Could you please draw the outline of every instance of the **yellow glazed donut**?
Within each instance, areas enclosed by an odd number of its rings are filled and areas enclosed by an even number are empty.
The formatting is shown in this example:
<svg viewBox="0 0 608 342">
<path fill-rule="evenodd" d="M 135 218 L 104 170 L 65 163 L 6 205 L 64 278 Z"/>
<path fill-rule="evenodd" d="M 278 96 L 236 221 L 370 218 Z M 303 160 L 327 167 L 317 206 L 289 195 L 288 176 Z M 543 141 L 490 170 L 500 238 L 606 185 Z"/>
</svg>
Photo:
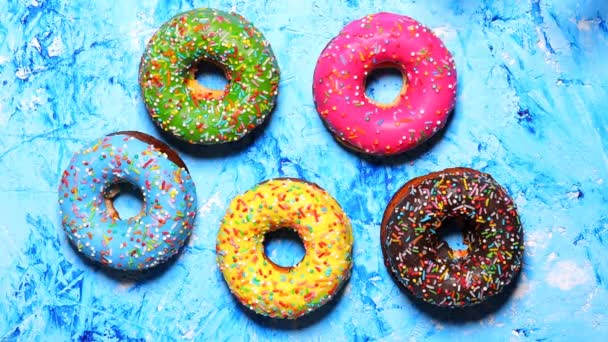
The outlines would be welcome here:
<svg viewBox="0 0 608 342">
<path fill-rule="evenodd" d="M 350 221 L 334 198 L 317 185 L 302 180 L 287 178 L 278 178 L 261 183 L 233 199 L 221 224 L 216 247 L 218 265 L 230 290 L 241 303 L 257 313 L 278 318 L 295 319 L 321 306 L 332 298 L 347 280 L 351 274 L 353 237 Z M 264 238 L 267 233 L 282 228 L 292 229 L 298 233 L 303 242 L 306 253 L 303 259 L 293 267 L 276 266 L 264 253 Z"/>
</svg>

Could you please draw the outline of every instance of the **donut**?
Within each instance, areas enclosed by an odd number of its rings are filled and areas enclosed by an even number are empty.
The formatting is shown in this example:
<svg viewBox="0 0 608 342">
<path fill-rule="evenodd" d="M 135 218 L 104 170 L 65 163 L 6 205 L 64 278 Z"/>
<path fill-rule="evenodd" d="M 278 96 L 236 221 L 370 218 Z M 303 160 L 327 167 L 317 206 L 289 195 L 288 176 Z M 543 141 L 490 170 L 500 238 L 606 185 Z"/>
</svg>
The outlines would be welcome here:
<svg viewBox="0 0 608 342">
<path fill-rule="evenodd" d="M 197 200 L 194 183 L 185 164 L 175 152 L 162 142 L 146 134 L 132 131 L 123 131 L 104 136 L 75 154 L 62 174 L 58 191 L 61 221 L 67 237 L 80 253 L 93 261 L 109 268 L 124 271 L 137 271 L 157 266 L 177 254 L 192 231 L 197 210 Z M 112 201 L 119 192 L 121 183 L 129 184 L 140 190 L 143 196 L 143 205 L 139 214 L 130 218 L 121 218 Z"/>
<path fill-rule="evenodd" d="M 377 13 L 354 21 L 345 26 L 338 36 L 332 39 L 322 52 L 315 67 L 313 83 L 313 98 L 319 115 L 338 142 L 351 149 L 366 154 L 384 156 L 395 155 L 412 149 L 427 140 L 443 127 L 454 107 L 457 83 L 456 70 L 452 56 L 440 40 L 427 28 L 412 18 L 391 13 Z M 378 103 L 366 95 L 366 78 L 370 72 L 381 68 L 395 68 L 401 72 L 404 84 L 397 98 L 389 104 Z"/>
<path fill-rule="evenodd" d="M 221 223 L 216 245 L 217 263 L 230 290 L 240 303 L 257 313 L 276 318 L 295 319 L 312 311 L 326 303 L 336 294 L 349 278 L 352 266 L 352 251 L 353 239 L 350 221 L 336 201 L 325 190 L 314 184 L 302 180 L 287 178 L 277 178 L 262 183 L 233 199 Z M 273 263 L 264 253 L 264 241 L 266 233 L 283 228 L 291 229 L 298 233 L 303 243 L 306 253 L 303 259 L 295 266 L 285 267 Z"/>
<path fill-rule="evenodd" d="M 273 108 L 278 91 L 279 79 L 279 67 L 269 44 L 258 30 L 248 21 L 240 15 L 209 8 L 200 8 L 178 14 L 162 25 L 149 41 L 140 63 L 139 79 L 143 100 L 150 116 L 161 129 L 182 140 L 192 143 L 207 145 L 236 141 L 261 124 Z M 195 79 L 197 70 L 201 63 L 215 64 L 223 70 L 229 83 L 224 90 L 212 90 L 201 85 Z"/>
<path fill-rule="evenodd" d="M 390 201 L 384 213 L 381 228 L 381 245 L 385 264 L 394 278 L 416 298 L 437 306 L 456 308 L 478 304 L 499 293 L 515 278 L 522 265 L 524 247 L 523 240 L 523 229 L 514 203 L 505 190 L 490 175 L 468 168 L 452 168 L 413 179 L 405 184 Z M 460 221 L 463 227 L 464 242 L 469 248 L 457 254 L 437 234 L 448 219 Z"/>
</svg>

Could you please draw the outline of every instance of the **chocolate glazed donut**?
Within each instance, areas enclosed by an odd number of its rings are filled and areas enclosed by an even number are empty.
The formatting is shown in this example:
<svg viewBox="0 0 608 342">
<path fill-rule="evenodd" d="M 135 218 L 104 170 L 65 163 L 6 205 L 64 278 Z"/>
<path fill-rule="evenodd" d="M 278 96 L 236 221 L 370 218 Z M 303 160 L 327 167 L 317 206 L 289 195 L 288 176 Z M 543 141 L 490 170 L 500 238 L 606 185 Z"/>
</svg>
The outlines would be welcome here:
<svg viewBox="0 0 608 342">
<path fill-rule="evenodd" d="M 384 213 L 381 229 L 381 245 L 385 264 L 396 280 L 414 296 L 428 303 L 443 307 L 463 307 L 478 304 L 502 291 L 515 277 L 522 265 L 523 253 L 523 230 L 514 203 L 505 190 L 489 175 L 469 168 L 452 168 L 413 179 L 407 183 L 393 196 Z M 462 253 L 455 253 L 437 234 L 446 220 L 458 220 L 464 224 L 464 241 L 468 248 Z"/>
</svg>

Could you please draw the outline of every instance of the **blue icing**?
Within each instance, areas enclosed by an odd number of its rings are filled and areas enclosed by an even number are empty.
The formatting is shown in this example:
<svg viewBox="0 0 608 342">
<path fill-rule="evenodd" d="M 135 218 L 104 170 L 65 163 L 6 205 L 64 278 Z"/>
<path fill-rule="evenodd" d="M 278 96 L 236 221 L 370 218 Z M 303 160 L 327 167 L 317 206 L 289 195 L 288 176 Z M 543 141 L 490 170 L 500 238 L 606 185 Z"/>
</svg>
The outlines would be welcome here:
<svg viewBox="0 0 608 342">
<path fill-rule="evenodd" d="M 156 266 L 177 253 L 191 233 L 196 212 L 196 193 L 194 184 L 187 170 L 172 161 L 154 145 L 123 134 L 102 137 L 91 145 L 76 153 L 63 173 L 58 191 L 62 222 L 68 237 L 81 253 L 87 257 L 110 267 L 125 270 L 139 270 Z M 144 204 L 140 214 L 131 218 L 120 218 L 111 201 L 118 194 L 115 186 L 120 183 L 129 183 L 142 191 Z"/>
</svg>

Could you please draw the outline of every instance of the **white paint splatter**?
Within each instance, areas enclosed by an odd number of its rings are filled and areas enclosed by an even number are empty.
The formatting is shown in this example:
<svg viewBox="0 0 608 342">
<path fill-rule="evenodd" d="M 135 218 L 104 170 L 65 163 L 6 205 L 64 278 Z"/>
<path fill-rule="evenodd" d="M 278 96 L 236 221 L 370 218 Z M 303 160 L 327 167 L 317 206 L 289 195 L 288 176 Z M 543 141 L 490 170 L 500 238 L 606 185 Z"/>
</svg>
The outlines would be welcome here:
<svg viewBox="0 0 608 342">
<path fill-rule="evenodd" d="M 521 192 L 519 193 L 518 193 L 514 200 L 515 204 L 518 206 L 516 207 L 523 208 L 527 203 L 527 201 L 524 194 Z"/>
<path fill-rule="evenodd" d="M 368 281 L 373 282 L 379 281 L 383 279 L 379 276 L 375 276 L 370 278 L 369 277 Z"/>
<path fill-rule="evenodd" d="M 0 238 L 3 243 L 3 249 L 2 258 L 0 258 L 0 275 L 4 275 L 3 271 L 8 271 L 11 265 L 14 260 L 15 256 L 19 255 L 20 247 L 16 242 L 14 236 L 12 236 L 7 226 L 0 225 Z"/>
<path fill-rule="evenodd" d="M 9 117 L 10 117 L 8 112 L 4 112 L 3 110 L 2 103 L 0 103 L 0 127 L 5 125 L 8 123 Z"/>
<path fill-rule="evenodd" d="M 577 186 L 573 185 L 569 191 L 568 190 L 567 195 L 568 199 L 573 200 L 579 199 L 583 197 L 583 193 Z"/>
<path fill-rule="evenodd" d="M 598 17 L 594 19 L 583 19 L 577 22 L 577 29 L 580 31 L 589 31 L 591 30 L 593 26 L 597 26 L 601 21 Z"/>
<path fill-rule="evenodd" d="M 545 36 L 540 26 L 536 28 L 537 40 L 537 44 L 538 48 L 544 52 L 545 58 L 545 62 L 557 73 L 561 73 L 561 68 L 560 64 L 554 55 L 551 48 L 546 44 L 549 43 L 545 40 Z M 561 50 L 565 49 L 563 46 Z"/>
<path fill-rule="evenodd" d="M 203 205 L 199 206 L 198 213 L 202 215 L 211 212 L 212 206 L 216 206 L 220 208 L 222 203 L 221 200 L 220 194 L 221 193 L 217 192 L 206 201 Z"/>
<path fill-rule="evenodd" d="M 135 284 L 135 282 L 134 281 L 126 280 L 125 281 L 121 281 L 118 286 L 119 289 L 123 291 L 126 291 L 132 288 Z"/>
<path fill-rule="evenodd" d="M 198 235 L 194 233 L 192 233 L 188 241 L 188 245 L 189 247 L 193 247 L 199 239 Z"/>
<path fill-rule="evenodd" d="M 524 298 L 527 294 L 531 292 L 532 286 L 532 285 L 529 280 L 525 274 L 522 274 L 521 277 L 513 294 L 514 299 L 520 299 Z"/>
<path fill-rule="evenodd" d="M 599 288 L 597 286 L 596 288 L 588 294 L 584 305 L 581 308 L 583 312 L 585 312 L 589 310 L 591 308 L 593 299 L 598 292 L 599 292 Z"/>
<path fill-rule="evenodd" d="M 30 42 L 30 46 L 33 46 L 40 54 L 41 50 L 41 46 L 39 41 L 35 36 Z"/>
<path fill-rule="evenodd" d="M 554 252 L 550 253 L 547 257 L 547 262 L 551 262 L 557 259 L 558 257 L 558 255 Z"/>
<path fill-rule="evenodd" d="M 25 80 L 27 79 L 34 73 L 40 72 L 45 70 L 48 68 L 45 66 L 40 66 L 42 67 L 37 67 L 32 70 L 31 68 L 27 67 L 26 67 L 17 68 L 15 75 L 18 79 Z"/>
<path fill-rule="evenodd" d="M 591 280 L 590 267 L 589 265 L 580 266 L 571 260 L 557 261 L 557 263 L 547 275 L 546 279 L 548 284 L 553 287 L 555 287 L 565 291 L 573 289 L 573 288 L 587 283 Z"/>
<path fill-rule="evenodd" d="M 127 34 L 130 39 L 131 49 L 136 50 L 140 49 L 140 43 L 142 40 L 142 38 L 145 38 L 146 43 L 151 36 L 155 33 L 156 29 L 153 25 L 154 22 L 152 17 L 147 15 L 147 14 L 142 12 L 137 14 L 137 20 L 134 21 L 134 26 Z"/>
<path fill-rule="evenodd" d="M 23 111 L 31 111 L 40 105 L 46 104 L 48 97 L 44 89 L 39 88 L 35 90 L 35 95 L 34 95 L 27 99 L 24 99 L 20 101 L 19 109 Z"/>
<path fill-rule="evenodd" d="M 195 333 L 193 329 L 191 329 L 182 335 L 182 338 L 189 340 L 192 340 L 194 337 L 194 333 Z"/>
<path fill-rule="evenodd" d="M 537 45 L 543 52 L 544 50 L 545 55 L 549 55 L 551 54 L 547 47 L 546 42 L 543 35 L 542 31 L 540 27 L 537 27 L 536 30 L 537 35 L 538 39 L 537 41 Z"/>
<path fill-rule="evenodd" d="M 54 57 L 58 56 L 62 54 L 64 48 L 63 43 L 60 36 L 55 36 L 57 37 L 54 37 L 52 42 L 47 48 L 47 52 L 50 57 Z"/>
<path fill-rule="evenodd" d="M 441 322 L 433 320 L 433 323 L 436 330 L 444 330 L 445 327 Z"/>
<path fill-rule="evenodd" d="M 533 231 L 526 234 L 525 241 L 525 245 L 528 249 L 530 255 L 534 255 L 537 250 L 544 249 L 546 248 L 548 243 L 552 238 L 552 232 L 537 231 Z"/>
<path fill-rule="evenodd" d="M 510 65 L 514 65 L 516 63 L 515 59 L 508 54 L 508 52 L 503 52 L 502 56 L 505 61 Z"/>
<path fill-rule="evenodd" d="M 25 80 L 31 75 L 31 71 L 30 69 L 26 67 L 27 68 L 18 68 L 15 74 L 16 77 L 20 79 Z"/>
<path fill-rule="evenodd" d="M 448 40 L 456 37 L 457 33 L 456 29 L 448 26 L 440 26 L 438 27 L 432 28 L 433 33 L 443 40 Z"/>
<path fill-rule="evenodd" d="M 489 326 L 500 328 L 506 325 L 504 324 L 506 323 L 497 320 L 495 315 L 490 315 L 487 320 L 488 327 Z"/>
</svg>

